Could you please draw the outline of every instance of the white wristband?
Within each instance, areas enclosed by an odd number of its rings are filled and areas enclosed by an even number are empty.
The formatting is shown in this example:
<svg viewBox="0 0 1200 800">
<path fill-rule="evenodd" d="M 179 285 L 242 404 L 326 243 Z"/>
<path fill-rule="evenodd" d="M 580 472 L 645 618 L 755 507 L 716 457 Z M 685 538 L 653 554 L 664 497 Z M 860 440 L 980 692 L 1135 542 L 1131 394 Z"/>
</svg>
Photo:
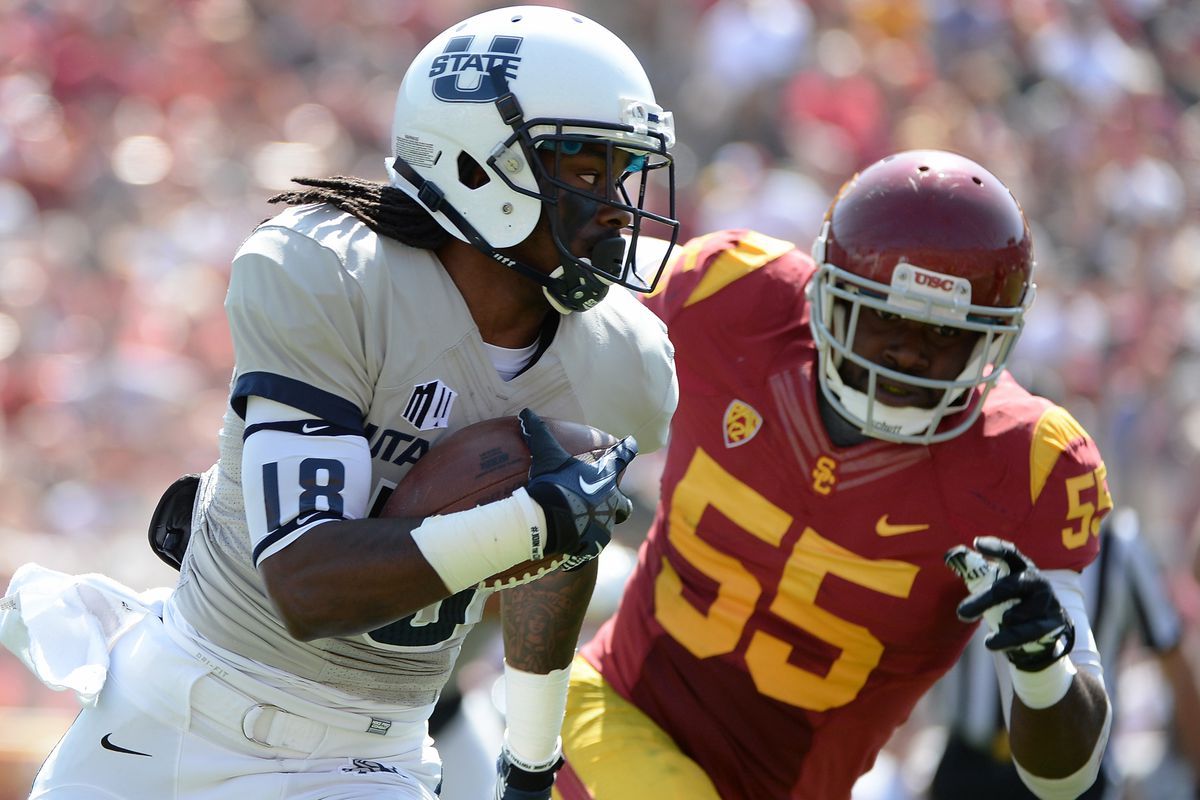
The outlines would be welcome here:
<svg viewBox="0 0 1200 800">
<path fill-rule="evenodd" d="M 541 771 L 553 766 L 561 754 L 560 733 L 564 717 L 570 671 L 570 667 L 553 670 L 548 674 L 531 673 L 513 667 L 505 662 L 505 702 L 506 728 L 503 744 L 517 765 L 531 771 Z"/>
<path fill-rule="evenodd" d="M 543 510 L 527 493 L 523 487 L 507 498 L 467 510 L 429 517 L 411 533 L 412 538 L 422 554 L 452 593 L 456 593 L 521 562 L 542 559 L 545 540 L 546 522 Z"/>
<path fill-rule="evenodd" d="M 1041 671 L 1030 672 L 1017 669 L 1012 663 L 1008 664 L 1013 690 L 1026 707 L 1033 709 L 1043 709 L 1055 705 L 1066 695 L 1070 688 L 1077 670 L 1070 658 L 1062 657 Z"/>
</svg>

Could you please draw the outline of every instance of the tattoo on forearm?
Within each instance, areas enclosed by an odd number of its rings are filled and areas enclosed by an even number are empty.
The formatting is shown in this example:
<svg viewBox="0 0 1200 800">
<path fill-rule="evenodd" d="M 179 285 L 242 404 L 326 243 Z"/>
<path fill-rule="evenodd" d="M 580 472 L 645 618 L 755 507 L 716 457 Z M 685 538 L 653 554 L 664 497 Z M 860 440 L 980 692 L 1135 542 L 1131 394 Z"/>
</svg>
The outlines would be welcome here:
<svg viewBox="0 0 1200 800">
<path fill-rule="evenodd" d="M 531 583 L 505 590 L 501 595 L 505 657 L 512 666 L 528 671 L 545 672 L 567 666 L 571 661 L 595 580 L 595 566 L 590 564 L 570 573 L 555 572 Z"/>
</svg>

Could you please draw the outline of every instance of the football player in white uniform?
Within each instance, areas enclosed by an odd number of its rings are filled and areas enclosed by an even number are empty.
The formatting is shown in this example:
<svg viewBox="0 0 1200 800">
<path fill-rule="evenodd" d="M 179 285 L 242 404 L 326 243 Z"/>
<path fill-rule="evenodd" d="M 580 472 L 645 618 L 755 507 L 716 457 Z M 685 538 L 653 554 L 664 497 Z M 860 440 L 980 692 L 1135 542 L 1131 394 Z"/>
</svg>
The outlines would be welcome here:
<svg viewBox="0 0 1200 800">
<path fill-rule="evenodd" d="M 588 18 L 549 7 L 516 7 L 481 13 L 440 34 L 415 58 L 401 84 L 395 110 L 388 186 L 347 178 L 301 181 L 307 188 L 275 198 L 290 207 L 255 230 L 235 256 L 226 306 L 237 359 L 216 465 L 163 500 L 191 533 L 178 586 L 162 608 L 148 610 L 131 593 L 62 576 L 65 611 L 47 633 L 19 579 L 5 610 L 5 641 L 49 681 L 76 688 L 89 704 L 46 762 L 33 787 L 34 798 L 435 797 L 441 766 L 427 734 L 427 718 L 487 594 L 480 581 L 520 562 L 555 552 L 571 555 L 566 569 L 503 593 L 508 720 L 494 796 L 508 800 L 548 798 L 557 765 L 567 674 L 596 572 L 594 558 L 629 507 L 612 478 L 636 453 L 661 447 L 678 396 L 671 351 L 663 326 L 630 293 L 652 291 L 663 264 L 637 257 L 642 234 L 675 241 L 671 115 L 658 106 L 640 62 L 617 37 Z M 411 520 L 375 518 L 406 471 L 441 438 L 475 421 L 519 413 L 535 461 L 528 489 L 469 511 Z M 566 457 L 537 415 L 590 424 L 623 439 L 594 464 Z M 38 660 L 64 630 L 86 630 L 104 645 L 65 667 Z M 77 667 L 108 670 L 102 689 L 76 686 Z M 42 570 L 23 585 L 54 580 Z"/>
</svg>

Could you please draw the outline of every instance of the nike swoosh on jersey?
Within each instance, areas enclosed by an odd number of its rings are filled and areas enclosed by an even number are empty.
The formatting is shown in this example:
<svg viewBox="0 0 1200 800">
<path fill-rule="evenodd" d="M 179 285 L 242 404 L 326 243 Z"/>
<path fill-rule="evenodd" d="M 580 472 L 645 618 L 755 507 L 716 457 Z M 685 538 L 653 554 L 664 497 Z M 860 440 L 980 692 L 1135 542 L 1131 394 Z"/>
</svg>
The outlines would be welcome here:
<svg viewBox="0 0 1200 800">
<path fill-rule="evenodd" d="M 889 522 L 887 513 L 876 522 L 875 530 L 877 534 L 882 537 L 888 537 L 908 534 L 922 531 L 929 528 L 930 524 L 898 524 Z"/>
<path fill-rule="evenodd" d="M 581 489 L 587 494 L 593 494 L 613 480 L 613 476 L 606 477 L 601 480 L 594 483 L 588 482 L 581 475 L 578 481 Z"/>
<path fill-rule="evenodd" d="M 324 424 L 312 425 L 309 422 L 302 425 L 301 430 L 303 434 L 311 434 L 326 430 L 329 426 Z"/>
<path fill-rule="evenodd" d="M 147 757 L 153 757 L 149 754 L 124 748 L 110 742 L 111 733 L 105 735 L 100 742 L 101 746 L 105 749 L 115 752 L 128 754 Z"/>
</svg>

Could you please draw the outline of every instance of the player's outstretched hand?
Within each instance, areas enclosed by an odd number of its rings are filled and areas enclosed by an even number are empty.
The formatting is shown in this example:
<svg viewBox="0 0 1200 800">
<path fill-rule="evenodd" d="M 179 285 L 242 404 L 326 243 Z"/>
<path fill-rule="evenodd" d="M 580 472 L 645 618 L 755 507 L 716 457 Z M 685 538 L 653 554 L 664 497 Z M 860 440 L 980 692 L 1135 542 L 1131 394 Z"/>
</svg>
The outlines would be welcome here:
<svg viewBox="0 0 1200 800">
<path fill-rule="evenodd" d="M 984 615 L 992 632 L 984 642 L 991 651 L 1003 651 L 1015 668 L 1030 672 L 1040 671 L 1069 653 L 1073 647 L 1075 634 L 1071 620 L 1060 604 L 1049 582 L 1029 559 L 1011 542 L 990 536 L 974 539 L 975 551 L 959 546 L 946 553 L 946 563 L 967 582 L 972 594 L 958 605 L 957 614 L 962 621 L 972 622 Z M 980 565 L 979 556 L 987 563 Z"/>
<path fill-rule="evenodd" d="M 528 768 L 530 765 L 517 765 L 505 746 L 497 762 L 497 779 L 494 800 L 550 800 L 555 775 L 563 762 L 561 756 L 552 763 L 540 769 Z"/>
<path fill-rule="evenodd" d="M 570 570 L 597 556 L 610 540 L 612 527 L 628 519 L 633 504 L 617 487 L 617 478 L 637 454 L 636 440 L 628 436 L 611 446 L 595 462 L 584 461 L 567 453 L 535 412 L 527 408 L 519 413 L 522 433 L 531 454 L 530 479 L 525 490 L 542 507 L 547 519 L 547 542 L 544 550 L 547 554 L 566 553 L 569 557 L 561 569 Z"/>
</svg>

